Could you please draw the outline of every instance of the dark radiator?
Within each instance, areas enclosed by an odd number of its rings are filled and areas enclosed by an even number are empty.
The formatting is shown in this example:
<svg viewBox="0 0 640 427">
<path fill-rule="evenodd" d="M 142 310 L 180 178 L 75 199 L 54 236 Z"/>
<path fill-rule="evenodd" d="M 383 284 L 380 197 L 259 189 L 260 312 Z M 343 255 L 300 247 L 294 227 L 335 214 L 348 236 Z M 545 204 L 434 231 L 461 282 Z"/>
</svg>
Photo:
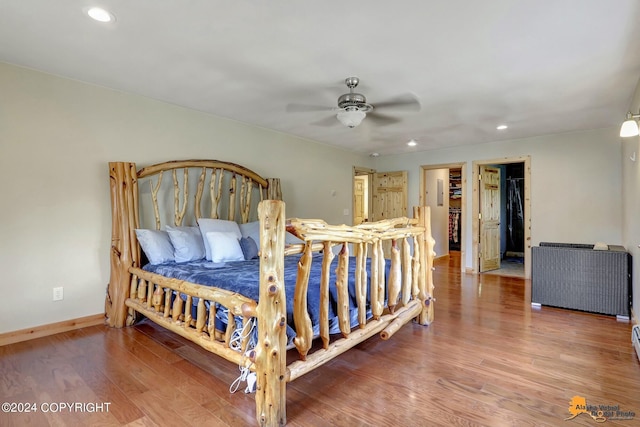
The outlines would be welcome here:
<svg viewBox="0 0 640 427">
<path fill-rule="evenodd" d="M 611 315 L 630 317 L 631 291 L 631 255 L 621 246 L 609 246 L 609 250 L 593 250 L 593 245 L 553 243 L 542 242 L 539 246 L 532 248 L 532 303 Z"/>
</svg>

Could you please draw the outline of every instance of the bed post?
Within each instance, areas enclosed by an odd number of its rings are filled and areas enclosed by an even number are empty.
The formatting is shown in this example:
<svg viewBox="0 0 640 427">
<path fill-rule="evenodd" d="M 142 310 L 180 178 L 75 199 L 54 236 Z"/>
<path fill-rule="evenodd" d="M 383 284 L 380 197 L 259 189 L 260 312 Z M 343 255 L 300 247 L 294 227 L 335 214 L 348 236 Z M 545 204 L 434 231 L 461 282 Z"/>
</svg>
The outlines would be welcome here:
<svg viewBox="0 0 640 427">
<path fill-rule="evenodd" d="M 138 266 L 140 258 L 140 252 L 135 235 L 135 229 L 138 225 L 138 206 L 137 175 L 135 163 L 119 162 L 109 162 L 110 186 L 112 213 L 112 233 L 110 253 L 111 272 L 105 302 L 105 312 L 106 322 L 109 326 L 119 328 L 131 324 L 132 320 L 127 317 L 128 311 L 125 301 L 129 295 L 131 280 L 131 275 L 128 270 L 132 266 Z"/>
<path fill-rule="evenodd" d="M 268 185 L 266 193 L 266 199 L 277 200 L 282 200 L 282 195 L 280 183 L 280 178 L 267 178 Z"/>
<path fill-rule="evenodd" d="M 287 324 L 286 301 L 284 278 L 285 216 L 285 203 L 277 200 L 265 200 L 260 202 L 258 209 L 260 224 L 260 285 L 259 302 L 257 307 L 258 327 L 258 343 L 255 349 L 255 363 L 257 378 L 256 405 L 256 415 L 259 425 L 267 427 L 286 425 L 286 328 Z"/>
<path fill-rule="evenodd" d="M 433 263 L 435 255 L 434 249 L 435 241 L 432 237 L 430 215 L 430 209 L 427 205 L 414 208 L 414 217 L 418 217 L 419 225 L 425 228 L 425 232 L 421 234 L 419 240 L 422 270 L 419 282 L 419 298 L 422 302 L 422 310 L 418 318 L 418 322 L 422 325 L 428 325 L 434 320 L 434 304 L 433 291 L 434 287 L 433 280 Z"/>
</svg>

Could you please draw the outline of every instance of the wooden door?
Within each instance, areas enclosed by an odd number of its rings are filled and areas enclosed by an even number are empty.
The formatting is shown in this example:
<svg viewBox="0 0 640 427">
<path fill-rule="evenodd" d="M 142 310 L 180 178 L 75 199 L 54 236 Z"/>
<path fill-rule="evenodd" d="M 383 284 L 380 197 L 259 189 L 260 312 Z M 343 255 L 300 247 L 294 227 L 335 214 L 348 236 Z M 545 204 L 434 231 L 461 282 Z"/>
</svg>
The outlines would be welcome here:
<svg viewBox="0 0 640 427">
<path fill-rule="evenodd" d="M 480 209 L 479 228 L 480 252 L 479 256 L 480 264 L 480 272 L 498 269 L 500 268 L 500 176 L 500 169 L 490 166 L 480 165 Z"/>
<path fill-rule="evenodd" d="M 354 183 L 354 225 L 361 224 L 364 220 L 365 202 L 366 204 L 364 188 L 365 184 L 364 179 L 355 176 Z"/>
<path fill-rule="evenodd" d="M 407 216 L 407 171 L 398 171 L 394 172 L 385 172 L 375 173 L 373 177 L 374 179 L 372 194 L 373 205 L 372 220 L 376 221 L 389 218 Z"/>
<path fill-rule="evenodd" d="M 407 171 L 397 171 L 395 172 L 387 172 L 375 173 L 373 177 L 373 209 L 372 216 L 374 221 L 398 217 L 407 216 Z M 385 241 L 382 248 L 385 258 L 390 258 L 391 252 L 391 241 Z"/>
</svg>

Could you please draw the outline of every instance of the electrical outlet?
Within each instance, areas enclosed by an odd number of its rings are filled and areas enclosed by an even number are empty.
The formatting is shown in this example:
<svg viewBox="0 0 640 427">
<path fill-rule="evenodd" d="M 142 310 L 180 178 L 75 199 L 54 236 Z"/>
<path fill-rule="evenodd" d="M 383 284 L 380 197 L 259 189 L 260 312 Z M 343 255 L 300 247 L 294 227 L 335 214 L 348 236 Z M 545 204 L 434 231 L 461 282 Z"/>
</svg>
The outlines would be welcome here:
<svg viewBox="0 0 640 427">
<path fill-rule="evenodd" d="M 57 287 L 53 288 L 53 301 L 56 301 L 63 300 L 63 287 Z"/>
<path fill-rule="evenodd" d="M 346 216 L 350 215 L 349 214 L 349 209 L 347 208 L 346 207 L 343 211 L 343 215 Z"/>
</svg>

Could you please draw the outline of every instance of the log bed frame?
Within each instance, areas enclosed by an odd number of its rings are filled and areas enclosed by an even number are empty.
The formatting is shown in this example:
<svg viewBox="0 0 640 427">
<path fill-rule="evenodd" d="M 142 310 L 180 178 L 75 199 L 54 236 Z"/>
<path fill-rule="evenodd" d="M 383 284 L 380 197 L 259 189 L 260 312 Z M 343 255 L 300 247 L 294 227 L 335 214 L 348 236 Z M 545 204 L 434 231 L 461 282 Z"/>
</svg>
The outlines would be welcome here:
<svg viewBox="0 0 640 427">
<path fill-rule="evenodd" d="M 286 424 L 286 383 L 307 373 L 379 332 L 382 339 L 388 339 L 402 326 L 413 319 L 421 325 L 429 325 L 433 319 L 434 307 L 432 271 L 434 256 L 429 207 L 414 207 L 414 218 L 396 218 L 353 226 L 331 226 L 320 220 L 286 219 L 278 179 L 265 179 L 248 169 L 232 163 L 213 160 L 188 160 L 161 163 L 137 170 L 135 163 L 113 162 L 109 163 L 112 210 L 111 273 L 105 304 L 106 324 L 117 328 L 132 325 L 139 314 L 232 362 L 246 367 L 257 373 L 256 418 L 260 426 L 281 426 Z M 162 227 L 161 210 L 171 205 L 162 201 L 161 190 L 173 195 L 173 226 L 193 225 L 205 206 L 210 208 L 208 217 L 228 219 L 243 223 L 255 220 L 256 210 L 260 225 L 260 280 L 259 303 L 236 293 L 161 276 L 141 269 L 141 252 L 134 230 L 140 227 L 140 205 L 139 184 L 148 179 L 156 230 Z M 283 278 L 284 255 L 300 254 L 294 299 L 295 346 L 300 357 L 287 365 L 286 302 Z M 245 324 L 252 318 L 257 319 L 258 335 L 257 347 L 247 353 L 247 339 L 242 341 L 240 352 L 231 348 L 229 344 L 237 322 L 227 322 L 226 330 L 216 330 L 215 315 L 209 316 L 209 307 L 214 303 L 224 306 Z M 311 351 L 313 338 L 312 327 L 307 308 L 307 287 L 313 252 L 322 252 L 320 319 L 321 348 Z M 356 266 L 355 279 L 359 326 L 352 329 L 349 322 L 348 268 L 350 247 L 354 250 Z M 341 336 L 330 336 L 328 315 L 329 287 L 336 285 L 338 296 L 338 314 Z M 301 238 L 305 244 L 285 245 L 286 230 Z M 329 284 L 330 263 L 338 256 L 335 284 Z M 370 304 L 368 308 L 366 258 L 370 258 Z M 385 253 L 390 254 L 390 274 L 385 282 Z M 190 196 L 189 176 L 196 177 L 195 196 Z M 163 174 L 171 174 L 173 180 L 162 183 Z M 189 309 L 194 298 L 198 298 L 197 309 Z M 186 297 L 171 299 L 175 291 Z M 372 315 L 367 319 L 367 308 Z"/>
</svg>

